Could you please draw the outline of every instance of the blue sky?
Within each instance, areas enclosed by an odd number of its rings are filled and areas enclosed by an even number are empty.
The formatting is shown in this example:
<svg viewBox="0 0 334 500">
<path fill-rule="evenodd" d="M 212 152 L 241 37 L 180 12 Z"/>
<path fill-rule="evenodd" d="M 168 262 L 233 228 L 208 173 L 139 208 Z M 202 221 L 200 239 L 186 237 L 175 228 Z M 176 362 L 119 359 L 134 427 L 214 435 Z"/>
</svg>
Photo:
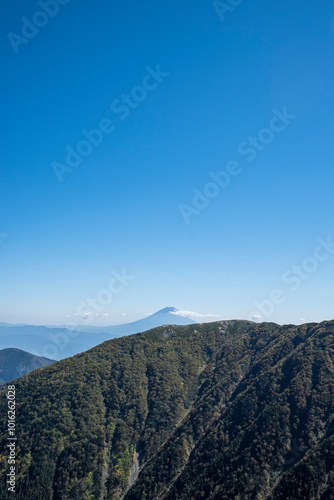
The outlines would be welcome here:
<svg viewBox="0 0 334 500">
<path fill-rule="evenodd" d="M 330 245 L 318 253 L 319 239 L 334 238 L 333 215 L 334 7 L 330 0 L 304 2 L 244 1 L 220 18 L 212 2 L 132 2 L 128 3 L 63 1 L 56 5 L 52 18 L 42 14 L 42 2 L 13 0 L 4 4 L 0 24 L 2 118 L 1 123 L 1 163 L 0 262 L 2 279 L 0 321 L 46 324 L 83 323 L 83 316 L 96 324 L 112 324 L 133 320 L 166 306 L 229 318 L 252 318 L 284 323 L 333 319 L 333 284 L 334 256 Z M 67 145 L 77 150 L 86 132 L 100 127 L 101 119 L 113 132 L 102 134 L 102 143 L 91 148 L 75 169 L 66 164 Z M 211 173 L 225 172 L 230 161 L 239 164 L 225 187 L 211 187 L 216 196 L 202 201 L 203 209 L 194 207 L 194 190 L 210 192 Z M 113 273 L 125 270 L 133 278 L 114 293 L 107 288 Z M 290 123 L 273 122 L 274 116 L 287 110 Z M 55 163 L 64 165 L 68 171 L 55 175 Z M 87 306 L 87 299 L 98 297 L 99 307 Z M 255 138 L 253 153 L 242 153 Z M 128 111 L 114 112 L 122 104 Z M 192 216 L 184 219 L 184 206 Z M 120 103 L 130 95 L 130 104 Z M 30 21 L 42 27 L 28 27 Z"/>
</svg>

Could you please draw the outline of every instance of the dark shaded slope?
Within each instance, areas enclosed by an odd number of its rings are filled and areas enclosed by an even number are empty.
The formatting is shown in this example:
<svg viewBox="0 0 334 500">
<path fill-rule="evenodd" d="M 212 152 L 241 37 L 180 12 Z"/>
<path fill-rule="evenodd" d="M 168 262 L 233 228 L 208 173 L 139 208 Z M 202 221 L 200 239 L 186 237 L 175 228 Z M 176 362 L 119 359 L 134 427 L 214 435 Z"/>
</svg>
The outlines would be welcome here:
<svg viewBox="0 0 334 500">
<path fill-rule="evenodd" d="M 228 406 L 223 408 L 215 421 L 206 428 L 207 432 L 195 443 L 186 460 L 186 467 L 180 469 L 181 460 L 173 472 L 159 478 L 159 485 L 149 479 L 155 477 L 155 470 L 143 470 L 136 485 L 127 496 L 126 500 L 140 498 L 140 489 L 145 488 L 149 498 L 158 498 L 175 499 L 203 498 L 208 499 L 239 498 L 243 499 L 288 498 L 292 499 L 331 498 L 333 481 L 333 423 L 334 401 L 333 356 L 333 323 L 326 323 L 318 327 L 306 326 L 296 328 L 278 329 L 282 334 L 255 358 L 247 373 L 231 396 Z M 164 454 L 171 456 L 185 437 L 196 435 L 196 427 L 189 418 L 179 433 L 178 440 L 173 437 Z M 194 413 L 202 415 L 204 411 L 195 404 Z"/>
<path fill-rule="evenodd" d="M 30 372 L 35 369 L 50 365 L 56 361 L 46 358 L 37 356 L 21 350 L 12 348 L 13 349 L 6 349 L 0 350 L 0 384 L 6 383 Z"/>
</svg>

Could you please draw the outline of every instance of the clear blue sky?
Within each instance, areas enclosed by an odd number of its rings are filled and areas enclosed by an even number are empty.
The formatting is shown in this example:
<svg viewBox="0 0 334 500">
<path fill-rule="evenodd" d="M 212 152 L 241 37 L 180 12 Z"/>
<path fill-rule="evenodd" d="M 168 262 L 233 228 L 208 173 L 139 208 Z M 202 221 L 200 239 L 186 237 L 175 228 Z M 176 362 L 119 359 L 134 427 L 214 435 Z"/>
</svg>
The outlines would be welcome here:
<svg viewBox="0 0 334 500">
<path fill-rule="evenodd" d="M 53 324 L 82 320 L 77 307 L 106 288 L 114 271 L 125 270 L 135 278 L 100 309 L 95 324 L 111 324 L 135 319 L 165 306 L 231 318 L 262 317 L 254 302 L 262 303 L 278 288 L 284 296 L 284 303 L 267 306 L 269 320 L 281 323 L 333 319 L 334 288 L 333 284 L 334 252 L 322 250 L 321 261 L 313 257 L 318 238 L 334 237 L 333 215 L 334 59 L 334 7 L 332 1 L 244 1 L 221 20 L 211 1 L 127 2 L 81 2 L 71 0 L 50 18 L 35 13 L 42 10 L 37 2 L 12 0 L 3 4 L 0 22 L 1 80 L 1 195 L 0 230 L 1 302 L 0 321 Z M 60 183 L 54 171 L 54 162 L 65 164 L 66 146 L 76 147 L 84 138 L 82 131 L 96 129 L 104 118 L 111 120 L 114 128 L 73 171 L 64 174 Z M 210 173 L 224 170 L 230 161 L 238 161 L 238 174 L 201 210 L 196 209 L 186 224 L 179 205 L 192 207 L 195 188 L 202 192 L 211 180 Z M 295 117 L 282 128 L 276 119 L 274 132 L 263 131 L 284 108 Z M 119 100 L 133 92 L 139 100 L 119 112 Z M 245 154 L 247 142 L 259 134 L 263 139 L 251 153 Z M 304 263 L 308 271 L 292 281 L 292 267 Z M 147 68 L 158 69 L 165 75 L 157 85 Z M 46 25 L 31 33 L 24 18 Z M 150 90 L 138 89 L 145 77 Z M 8 33 L 32 38 L 14 38 Z"/>
</svg>

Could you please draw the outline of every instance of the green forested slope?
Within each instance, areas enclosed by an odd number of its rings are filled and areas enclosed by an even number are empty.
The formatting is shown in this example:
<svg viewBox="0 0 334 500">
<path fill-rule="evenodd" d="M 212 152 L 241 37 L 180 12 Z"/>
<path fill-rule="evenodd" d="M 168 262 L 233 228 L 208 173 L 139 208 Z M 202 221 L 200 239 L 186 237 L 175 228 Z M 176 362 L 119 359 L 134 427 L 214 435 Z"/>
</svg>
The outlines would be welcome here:
<svg viewBox="0 0 334 500">
<path fill-rule="evenodd" d="M 334 448 L 333 444 L 334 410 L 333 342 L 334 322 L 297 326 L 283 326 L 236 321 L 200 325 L 161 327 L 145 333 L 109 341 L 89 351 L 27 375 L 16 381 L 18 456 L 17 499 L 31 500 L 58 499 L 184 499 L 334 499 Z M 0 402 L 2 439 L 0 445 L 2 465 L 1 498 L 6 498 L 6 400 L 2 394 Z M 140 469 L 137 480 L 133 465 L 138 457 Z M 133 486 L 127 489 L 130 475 Z"/>
</svg>

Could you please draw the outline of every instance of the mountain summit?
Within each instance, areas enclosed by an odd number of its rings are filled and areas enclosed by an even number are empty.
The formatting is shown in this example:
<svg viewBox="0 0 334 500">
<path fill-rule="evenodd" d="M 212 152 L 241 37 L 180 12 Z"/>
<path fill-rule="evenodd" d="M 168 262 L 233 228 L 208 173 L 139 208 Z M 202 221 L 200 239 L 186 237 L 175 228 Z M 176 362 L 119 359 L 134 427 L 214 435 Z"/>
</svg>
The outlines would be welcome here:
<svg viewBox="0 0 334 500">
<path fill-rule="evenodd" d="M 178 312 L 178 310 L 174 307 L 166 307 L 160 310 L 153 314 L 165 314 Z"/>
<path fill-rule="evenodd" d="M 35 355 L 59 360 L 68 357 L 72 356 L 87 350 L 101 343 L 114 338 L 142 332 L 164 325 L 187 325 L 196 323 L 191 318 L 175 314 L 178 310 L 174 307 L 166 307 L 144 318 L 130 323 L 105 327 L 101 327 L 84 325 L 78 325 L 74 333 L 65 327 L 51 328 L 44 326 L 0 326 L 0 349 L 11 348 L 22 349 Z"/>
<path fill-rule="evenodd" d="M 85 325 L 78 327 L 81 331 L 89 333 L 106 333 L 110 334 L 110 338 L 132 334 L 146 331 L 153 328 L 160 326 L 173 324 L 176 325 L 184 325 L 195 324 L 195 321 L 188 317 L 175 314 L 179 311 L 174 307 L 166 307 L 144 318 L 130 323 L 105 327 L 87 326 Z"/>
</svg>

